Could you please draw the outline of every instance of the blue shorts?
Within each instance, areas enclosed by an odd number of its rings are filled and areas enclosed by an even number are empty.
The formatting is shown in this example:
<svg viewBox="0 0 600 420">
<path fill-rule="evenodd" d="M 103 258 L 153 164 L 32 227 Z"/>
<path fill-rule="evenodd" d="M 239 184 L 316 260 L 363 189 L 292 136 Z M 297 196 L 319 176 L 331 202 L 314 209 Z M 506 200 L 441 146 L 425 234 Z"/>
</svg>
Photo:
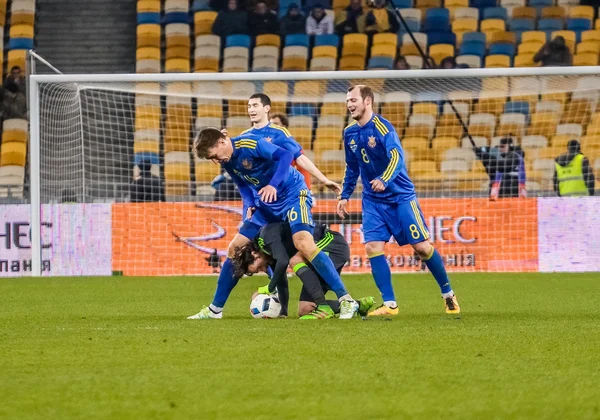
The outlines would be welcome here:
<svg viewBox="0 0 600 420">
<path fill-rule="evenodd" d="M 312 217 L 312 195 L 308 189 L 301 189 L 298 193 L 286 198 L 287 199 L 268 204 L 262 203 L 258 206 L 250 219 L 244 221 L 238 232 L 247 238 L 253 239 L 258 233 L 261 227 L 271 223 L 285 221 L 289 223 L 293 235 L 299 231 L 307 231 L 312 234 L 314 227 L 314 223 Z"/>
<path fill-rule="evenodd" d="M 399 245 L 413 244 L 428 240 L 430 236 L 423 214 L 416 199 L 401 203 L 380 203 L 362 199 L 363 221 L 363 229 L 365 242 L 383 241 L 388 242 L 393 235 Z"/>
</svg>

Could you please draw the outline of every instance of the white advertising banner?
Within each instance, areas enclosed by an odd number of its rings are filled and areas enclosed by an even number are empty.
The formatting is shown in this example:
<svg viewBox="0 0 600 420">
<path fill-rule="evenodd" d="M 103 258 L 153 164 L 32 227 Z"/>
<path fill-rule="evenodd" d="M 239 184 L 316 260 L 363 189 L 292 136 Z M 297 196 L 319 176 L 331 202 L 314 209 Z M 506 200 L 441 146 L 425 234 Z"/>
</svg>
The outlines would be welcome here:
<svg viewBox="0 0 600 420">
<path fill-rule="evenodd" d="M 41 214 L 42 260 L 43 275 L 59 276 L 96 275 L 112 275 L 112 231 L 111 204 L 57 204 L 55 205 L 43 205 Z M 31 276 L 30 205 L 0 205 L 0 277 Z"/>
<path fill-rule="evenodd" d="M 538 216 L 539 272 L 575 272 L 600 271 L 600 197 L 586 197 L 582 198 L 538 198 Z"/>
</svg>

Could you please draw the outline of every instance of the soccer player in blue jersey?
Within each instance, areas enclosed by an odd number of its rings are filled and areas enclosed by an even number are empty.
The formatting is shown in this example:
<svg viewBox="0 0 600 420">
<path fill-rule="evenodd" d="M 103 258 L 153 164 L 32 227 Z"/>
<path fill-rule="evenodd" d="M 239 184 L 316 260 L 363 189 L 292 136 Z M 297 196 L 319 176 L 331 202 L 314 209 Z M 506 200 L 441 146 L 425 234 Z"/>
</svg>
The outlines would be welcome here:
<svg viewBox="0 0 600 420">
<path fill-rule="evenodd" d="M 440 287 L 447 314 L 456 314 L 461 311 L 453 291 L 441 256 L 429 241 L 430 235 L 416 197 L 414 186 L 408 175 L 404 159 L 404 154 L 397 133 L 390 122 L 373 112 L 374 93 L 367 85 L 357 85 L 349 88 L 347 95 L 347 107 L 353 120 L 344 130 L 343 138 L 346 160 L 346 171 L 341 195 L 337 207 L 337 213 L 343 219 L 347 213 L 346 207 L 360 174 L 363 186 L 362 208 L 364 238 L 374 280 L 382 295 L 384 304 L 368 316 L 398 315 L 398 308 L 391 280 L 391 272 L 384 254 L 386 244 L 393 235 L 400 246 L 410 244 L 426 264 Z"/>
<path fill-rule="evenodd" d="M 190 319 L 222 318 L 223 307 L 229 295 L 239 279 L 233 276 L 233 265 L 230 259 L 237 249 L 256 236 L 260 228 L 270 222 L 287 221 L 290 225 L 294 245 L 304 259 L 311 263 L 316 272 L 326 280 L 340 301 L 340 319 L 350 319 L 358 309 L 358 304 L 347 292 L 340 277 L 331 260 L 324 252 L 317 248 L 312 234 L 314 226 L 311 213 L 312 198 L 300 173 L 290 165 L 294 156 L 291 153 L 257 136 L 249 134 L 230 139 L 215 128 L 207 128 L 200 131 L 194 142 L 194 151 L 197 156 L 221 164 L 237 185 L 245 202 L 253 202 L 254 206 L 249 208 L 247 217 L 229 246 L 229 258 L 225 260 L 218 281 L 216 294 L 211 305 L 192 317 Z"/>
</svg>

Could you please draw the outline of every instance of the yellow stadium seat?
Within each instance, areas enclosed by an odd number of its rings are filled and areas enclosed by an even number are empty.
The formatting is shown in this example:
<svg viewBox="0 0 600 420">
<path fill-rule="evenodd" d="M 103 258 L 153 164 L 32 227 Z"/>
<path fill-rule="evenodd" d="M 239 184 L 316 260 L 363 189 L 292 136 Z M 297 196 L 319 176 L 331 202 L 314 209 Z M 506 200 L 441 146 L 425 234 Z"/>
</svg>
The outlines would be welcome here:
<svg viewBox="0 0 600 420">
<path fill-rule="evenodd" d="M 557 36 L 561 36 L 564 37 L 566 45 L 568 46 L 571 51 L 574 51 L 576 40 L 576 35 L 574 31 L 566 30 L 562 30 L 558 31 L 553 31 L 551 34 L 551 39 L 553 39 Z"/>
<path fill-rule="evenodd" d="M 405 103 L 385 103 L 382 105 L 381 112 L 382 116 L 385 118 L 396 128 L 397 132 L 401 133 L 404 128 L 406 124 L 406 118 Z"/>
<path fill-rule="evenodd" d="M 473 136 L 477 136 L 489 138 L 493 137 L 494 133 L 494 126 L 492 125 L 476 124 L 470 124 L 468 128 L 469 133 Z"/>
<path fill-rule="evenodd" d="M 270 97 L 271 101 L 271 113 L 282 112 L 280 113 L 285 113 L 287 100 L 289 93 L 289 86 L 287 82 L 281 81 L 266 81 L 263 86 L 263 92 Z"/>
<path fill-rule="evenodd" d="M 499 31 L 505 31 L 506 27 L 504 20 L 498 19 L 485 19 L 481 21 L 480 28 L 480 32 L 491 33 Z M 489 37 L 488 40 L 489 42 Z"/>
<path fill-rule="evenodd" d="M 525 43 L 534 42 L 540 44 L 545 44 L 546 42 L 546 33 L 543 31 L 526 31 L 522 33 L 521 39 L 521 43 Z"/>
<path fill-rule="evenodd" d="M 599 54 L 597 53 L 584 53 L 580 54 L 577 54 L 573 56 L 573 65 L 576 66 L 594 66 L 598 65 L 598 60 Z"/>
<path fill-rule="evenodd" d="M 365 67 L 364 62 L 364 57 L 358 56 L 344 56 L 340 59 L 339 66 L 339 70 L 364 70 Z"/>
<path fill-rule="evenodd" d="M 600 134 L 600 123 L 591 123 L 587 126 L 586 130 L 586 134 L 589 135 L 596 135 Z"/>
<path fill-rule="evenodd" d="M 190 49 L 187 47 L 168 47 L 166 48 L 165 59 L 167 60 L 175 58 L 177 58 L 189 60 L 190 58 Z"/>
<path fill-rule="evenodd" d="M 520 54 L 516 56 L 515 55 L 514 63 L 514 67 L 535 67 L 540 66 L 540 62 L 536 63 L 533 60 L 533 58 L 534 54 Z"/>
<path fill-rule="evenodd" d="M 292 127 L 292 133 L 295 140 L 301 145 L 303 149 L 310 150 L 312 142 L 312 127 Z"/>
<path fill-rule="evenodd" d="M 527 135 L 541 135 L 547 138 L 551 137 L 555 134 L 558 123 L 558 117 L 555 113 L 549 112 L 541 112 L 537 113 L 532 113 L 531 118 L 530 124 L 527 130 Z"/>
<path fill-rule="evenodd" d="M 35 13 L 31 11 L 26 11 L 13 11 L 10 18 L 11 24 L 19 24 L 34 25 L 35 21 Z"/>
<path fill-rule="evenodd" d="M 600 29 L 600 18 L 597 18 L 594 23 L 594 28 L 596 29 Z"/>
<path fill-rule="evenodd" d="M 434 59 L 436 63 L 440 63 L 444 58 L 449 57 L 454 57 L 454 46 L 450 44 L 436 44 L 429 47 L 429 55 Z"/>
<path fill-rule="evenodd" d="M 336 58 L 330 57 L 312 57 L 310 64 L 310 71 L 336 71 Z"/>
<path fill-rule="evenodd" d="M 563 7 L 559 6 L 550 6 L 542 8 L 541 15 L 542 18 L 557 18 L 564 19 L 565 15 L 565 11 Z"/>
<path fill-rule="evenodd" d="M 160 0 L 138 0 L 137 3 L 137 13 L 151 12 L 156 13 L 160 13 L 161 11 L 161 4 Z"/>
<path fill-rule="evenodd" d="M 513 8 L 512 13 L 512 18 L 526 18 L 534 20 L 538 19 L 537 18 L 537 12 L 535 8 L 531 7 L 526 7 L 520 6 L 522 7 L 517 7 Z"/>
<path fill-rule="evenodd" d="M 458 138 L 464 136 L 464 131 L 462 125 L 458 123 L 453 125 L 439 126 L 439 124 L 436 128 L 436 137 L 454 137 Z M 466 122 L 466 117 L 462 122 Z"/>
<path fill-rule="evenodd" d="M 434 152 L 436 157 L 436 161 L 439 161 L 442 156 L 443 156 L 444 152 L 450 149 L 459 147 L 458 138 L 454 137 L 435 137 L 432 141 L 432 148 Z"/>
<path fill-rule="evenodd" d="M 22 69 L 26 69 L 26 56 L 27 50 L 9 50 L 8 53 L 7 70 L 14 66 L 18 66 Z"/>
<path fill-rule="evenodd" d="M 509 57 L 505 55 L 489 55 L 485 57 L 485 67 L 488 68 L 502 68 L 511 67 L 510 62 L 510 57 Z"/>
<path fill-rule="evenodd" d="M 169 59 L 165 61 L 165 72 L 170 73 L 168 72 L 183 73 L 190 73 L 190 61 L 185 59 Z"/>
<path fill-rule="evenodd" d="M 194 32 L 195 36 L 212 33 L 212 26 L 217 16 L 217 12 L 213 11 L 201 11 L 194 14 Z"/>
<path fill-rule="evenodd" d="M 440 8 L 442 4 L 442 0 L 416 0 L 415 3 L 415 7 L 420 9 L 439 8 Z"/>
<path fill-rule="evenodd" d="M 563 150 L 566 150 L 567 144 L 571 139 L 575 139 L 578 137 L 571 135 L 557 135 L 553 136 L 550 143 L 552 148 L 559 148 Z"/>
<path fill-rule="evenodd" d="M 324 152 L 332 150 L 340 150 L 341 146 L 341 133 L 339 138 L 322 138 L 316 137 L 312 145 L 312 149 L 315 155 L 317 160 L 321 160 L 321 157 Z"/>
<path fill-rule="evenodd" d="M 429 141 L 427 137 L 416 137 L 404 136 L 401 140 L 401 144 L 404 150 L 415 150 L 429 148 Z"/>
<path fill-rule="evenodd" d="M 464 18 L 462 19 L 455 19 L 452 23 L 452 31 L 456 33 L 457 32 L 476 32 L 478 29 L 478 21 L 475 19 Z"/>
<path fill-rule="evenodd" d="M 307 61 L 305 58 L 295 57 L 284 57 L 283 62 L 281 68 L 282 71 L 307 71 Z"/>
<path fill-rule="evenodd" d="M 433 137 L 434 132 L 433 127 L 426 125 L 414 125 L 405 127 L 404 136 L 406 138 L 424 138 L 428 139 Z"/>
<path fill-rule="evenodd" d="M 211 183 L 214 178 L 220 174 L 221 170 L 220 165 L 216 164 L 209 160 L 196 158 L 195 163 L 195 177 L 197 183 Z"/>
<path fill-rule="evenodd" d="M 435 103 L 428 102 L 424 102 L 422 103 L 416 103 L 413 105 L 412 114 L 419 114 L 432 115 L 436 117 L 437 117 L 439 109 L 438 110 L 438 105 Z"/>
<path fill-rule="evenodd" d="M 321 111 L 321 115 L 326 115 L 341 116 L 345 117 L 348 113 L 347 108 L 345 102 L 327 102 L 322 104 Z"/>
<path fill-rule="evenodd" d="M 322 97 L 325 93 L 325 88 L 324 84 L 314 81 L 297 81 L 294 86 L 294 97 L 308 97 L 315 100 Z"/>
<path fill-rule="evenodd" d="M 2 137 L 0 143 L 5 142 L 19 142 L 26 143 L 28 136 L 28 121 L 24 119 L 6 119 L 3 123 Z"/>
<path fill-rule="evenodd" d="M 9 34 L 10 38 L 29 38 L 33 39 L 34 35 L 34 30 L 33 25 L 23 24 L 14 24 L 10 26 Z"/>
<path fill-rule="evenodd" d="M 474 113 L 490 113 L 498 117 L 503 111 L 504 105 L 506 101 L 506 97 L 481 97 L 474 107 Z"/>
<path fill-rule="evenodd" d="M 263 35 L 258 35 L 256 38 L 256 46 L 274 46 L 278 48 L 281 46 L 281 39 L 279 35 L 275 34 L 261 34 Z"/>
<path fill-rule="evenodd" d="M 591 135 L 589 134 L 585 134 L 587 135 L 582 136 L 580 140 L 581 147 L 585 154 L 585 150 L 589 148 L 596 148 L 600 147 L 600 136 L 599 134 L 595 134 Z"/>
<path fill-rule="evenodd" d="M 371 49 L 371 57 L 388 57 L 395 58 L 396 54 L 396 49 L 392 47 L 388 44 L 382 44 L 378 45 L 374 45 Z"/>
<path fill-rule="evenodd" d="M 443 5 L 447 8 L 453 7 L 457 8 L 462 7 L 469 7 L 469 1 L 467 0 L 446 0 Z"/>
<path fill-rule="evenodd" d="M 488 42 L 493 43 L 509 43 L 516 44 L 517 38 L 516 39 L 516 34 L 513 32 L 497 31 L 499 32 L 495 32 L 491 33 L 491 39 L 488 40 Z"/>
<path fill-rule="evenodd" d="M 26 144 L 23 142 L 3 142 L 0 146 L 0 166 L 14 165 L 21 166 L 25 166 L 26 160 Z"/>
<path fill-rule="evenodd" d="M 158 155 L 159 153 L 159 142 L 146 140 L 147 141 L 134 141 L 134 154 L 150 152 L 148 153 L 154 153 Z"/>
<path fill-rule="evenodd" d="M 590 21 L 594 19 L 594 10 L 592 6 L 573 6 L 569 8 L 569 17 L 572 18 L 582 18 L 589 19 Z"/>
<path fill-rule="evenodd" d="M 165 187 L 165 195 L 170 196 L 189 195 L 190 170 L 189 162 L 167 162 L 164 167 Z"/>
<path fill-rule="evenodd" d="M 136 60 L 152 59 L 153 60 L 160 60 L 161 56 L 160 55 L 160 48 L 152 47 L 143 47 L 141 48 L 137 48 L 136 53 Z"/>
<path fill-rule="evenodd" d="M 191 135 L 190 131 L 183 127 L 170 126 L 170 127 L 165 129 L 164 142 L 163 141 L 164 153 L 176 151 L 184 152 L 190 150 L 190 144 L 189 144 Z"/>
<path fill-rule="evenodd" d="M 2 143 L 15 142 L 25 143 L 27 142 L 28 134 L 27 132 L 19 130 L 4 130 L 2 133 Z"/>
<path fill-rule="evenodd" d="M 583 41 L 585 42 L 578 43 L 576 47 L 576 50 L 577 54 L 591 53 L 595 54 L 599 54 L 600 52 L 600 41 Z"/>
<path fill-rule="evenodd" d="M 408 168 L 411 175 L 416 176 L 436 174 L 438 172 L 436 163 L 432 160 L 416 160 L 409 163 Z"/>
<path fill-rule="evenodd" d="M 315 135 L 315 141 L 324 141 L 324 139 L 334 139 L 333 143 L 337 144 L 341 141 L 342 135 L 342 127 L 317 127 Z"/>
<path fill-rule="evenodd" d="M 378 33 L 373 35 L 373 46 L 387 45 L 391 48 L 397 48 L 398 38 L 396 34 L 388 33 Z"/>
<path fill-rule="evenodd" d="M 367 51 L 368 39 L 367 35 L 363 34 L 348 34 L 343 37 L 342 57 L 347 56 L 366 56 Z"/>
<path fill-rule="evenodd" d="M 152 106 L 147 105 L 143 106 L 136 107 L 135 131 L 149 129 L 157 130 L 160 129 L 161 109 L 157 106 Z"/>
<path fill-rule="evenodd" d="M 581 41 L 584 42 L 590 41 L 595 42 L 600 42 L 600 30 L 586 30 L 588 31 L 583 31 L 581 35 Z"/>
<path fill-rule="evenodd" d="M 406 56 L 419 56 L 419 51 L 418 47 L 414 44 L 410 43 L 411 44 L 405 44 L 400 47 L 400 51 L 401 55 Z"/>
<path fill-rule="evenodd" d="M 166 41 L 166 49 L 172 48 L 179 47 L 187 49 L 187 56 L 191 55 L 190 54 L 191 42 L 189 35 L 182 35 L 178 34 L 176 35 L 172 35 L 165 37 Z"/>
<path fill-rule="evenodd" d="M 567 105 L 561 117 L 561 123 L 566 123 L 587 124 L 590 120 L 592 109 L 592 104 L 588 100 L 582 99 L 576 99 L 578 100 L 573 100 L 569 103 Z"/>
<path fill-rule="evenodd" d="M 137 48 L 146 47 L 153 47 L 160 48 L 161 36 L 161 30 L 160 25 L 156 24 L 143 24 L 137 26 L 136 30 L 137 36 Z"/>
<path fill-rule="evenodd" d="M 533 55 L 537 53 L 541 48 L 544 44 L 535 42 L 529 42 L 525 43 L 522 43 L 518 45 L 518 54 L 529 54 Z"/>
<path fill-rule="evenodd" d="M 204 58 L 201 60 L 196 60 L 194 70 L 196 72 L 219 72 L 219 62 L 218 58 Z"/>
<path fill-rule="evenodd" d="M 326 57 L 337 58 L 337 48 L 333 46 L 317 46 L 312 49 L 312 54 L 313 58 L 320 57 Z"/>
<path fill-rule="evenodd" d="M 337 13 L 344 10 L 349 4 L 348 0 L 333 0 L 332 7 L 332 8 L 336 14 Z"/>
</svg>

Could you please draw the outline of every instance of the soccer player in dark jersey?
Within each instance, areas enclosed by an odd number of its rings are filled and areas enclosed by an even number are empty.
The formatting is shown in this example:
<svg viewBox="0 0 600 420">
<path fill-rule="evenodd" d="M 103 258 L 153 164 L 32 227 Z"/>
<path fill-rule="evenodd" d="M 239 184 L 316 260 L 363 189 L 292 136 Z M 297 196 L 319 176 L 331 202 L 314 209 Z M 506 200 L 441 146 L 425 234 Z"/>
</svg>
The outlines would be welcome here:
<svg viewBox="0 0 600 420">
<path fill-rule="evenodd" d="M 340 319 L 350 319 L 358 309 L 358 304 L 347 292 L 343 283 L 332 262 L 326 254 L 317 248 L 312 235 L 314 226 L 311 213 L 312 197 L 300 173 L 290 165 L 294 156 L 291 153 L 257 136 L 248 134 L 232 139 L 227 137 L 215 128 L 206 128 L 200 131 L 194 142 L 194 150 L 197 157 L 209 159 L 222 166 L 236 183 L 245 202 L 254 203 L 254 207 L 249 207 L 246 219 L 230 244 L 229 257 L 224 261 L 217 285 L 217 291 L 211 305 L 189 318 L 193 319 L 222 318 L 222 307 L 220 303 L 224 304 L 239 279 L 233 276 L 233 267 L 230 259 L 238 247 L 242 246 L 255 237 L 261 227 L 270 222 L 283 221 L 289 222 L 293 235 L 293 243 L 300 253 L 328 283 L 340 300 Z"/>
<path fill-rule="evenodd" d="M 346 214 L 346 206 L 360 175 L 363 186 L 362 207 L 364 238 L 373 276 L 377 286 L 381 292 L 384 302 L 382 306 L 369 314 L 371 316 L 398 315 L 398 308 L 391 280 L 391 272 L 384 254 L 386 244 L 393 235 L 400 246 L 410 244 L 426 264 L 440 287 L 447 313 L 456 314 L 461 311 L 453 291 L 441 256 L 429 241 L 430 235 L 422 212 L 417 201 L 414 186 L 408 175 L 403 152 L 397 133 L 390 122 L 373 112 L 374 93 L 367 85 L 357 85 L 349 88 L 347 94 L 347 107 L 353 120 L 344 130 L 343 138 L 346 160 L 346 170 L 342 192 L 337 207 L 337 213 L 343 219 Z"/>
<path fill-rule="evenodd" d="M 303 287 L 301 291 L 298 312 L 300 319 L 325 319 L 332 318 L 335 313 L 339 313 L 340 306 L 338 300 L 327 300 L 324 295 L 329 289 L 325 281 L 316 274 L 310 266 L 298 254 L 292 238 L 292 232 L 288 223 L 283 222 L 269 224 L 261 228 L 255 240 L 238 249 L 233 257 L 234 273 L 235 277 L 241 277 L 245 274 L 250 275 L 260 272 L 267 272 L 270 266 L 274 272 L 269 285 L 259 288 L 258 293 L 271 294 L 279 291 L 279 299 L 282 305 L 282 311 L 287 315 L 289 296 L 287 284 L 288 280 L 286 276 L 288 265 L 302 281 Z M 349 259 L 350 251 L 348 244 L 341 233 L 331 231 L 324 225 L 316 225 L 313 234 L 317 247 L 327 253 L 333 262 L 339 274 Z M 374 304 L 374 297 L 366 297 L 358 300 L 359 304 L 359 314 L 366 315 L 368 311 Z"/>
</svg>

